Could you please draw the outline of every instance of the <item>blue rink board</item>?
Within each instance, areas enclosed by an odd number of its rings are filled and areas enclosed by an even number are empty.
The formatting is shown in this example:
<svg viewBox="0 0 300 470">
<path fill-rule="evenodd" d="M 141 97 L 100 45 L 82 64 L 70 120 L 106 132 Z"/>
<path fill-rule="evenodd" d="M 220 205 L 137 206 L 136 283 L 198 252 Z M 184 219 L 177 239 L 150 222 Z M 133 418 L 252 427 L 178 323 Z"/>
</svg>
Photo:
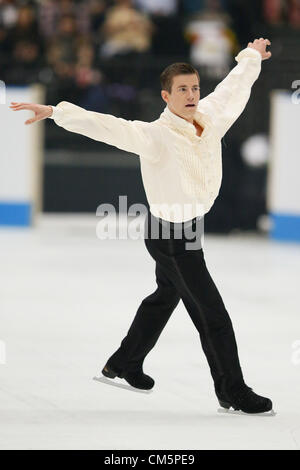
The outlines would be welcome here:
<svg viewBox="0 0 300 470">
<path fill-rule="evenodd" d="M 271 223 L 272 227 L 270 233 L 270 237 L 273 239 L 300 242 L 300 215 L 293 215 L 278 213 L 271 213 L 270 215 L 271 219 Z"/>
<path fill-rule="evenodd" d="M 28 202 L 0 202 L 0 226 L 30 226 L 31 222 L 32 204 Z"/>
</svg>

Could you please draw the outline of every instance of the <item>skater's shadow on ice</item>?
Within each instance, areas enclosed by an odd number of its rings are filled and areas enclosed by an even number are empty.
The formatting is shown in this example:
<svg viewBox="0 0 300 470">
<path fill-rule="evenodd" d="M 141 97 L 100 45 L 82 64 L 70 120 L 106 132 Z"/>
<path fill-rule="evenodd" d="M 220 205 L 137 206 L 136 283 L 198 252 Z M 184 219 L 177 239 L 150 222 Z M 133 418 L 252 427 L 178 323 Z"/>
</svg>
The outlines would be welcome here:
<svg viewBox="0 0 300 470">
<path fill-rule="evenodd" d="M 153 392 L 153 390 L 146 390 L 138 389 L 126 384 L 115 382 L 103 376 L 94 376 L 93 380 L 110 385 L 115 387 L 124 389 L 135 392 L 140 393 L 148 394 Z M 220 408 L 217 410 L 219 415 L 224 414 L 228 416 L 233 415 L 237 415 L 261 417 L 272 417 L 276 415 L 276 413 L 274 410 L 264 413 L 246 413 L 239 410 L 227 409 Z"/>
<path fill-rule="evenodd" d="M 93 376 L 93 380 L 103 383 L 108 384 L 108 385 L 124 389 L 135 392 L 140 393 L 149 394 L 153 392 L 153 390 L 144 390 L 135 388 L 129 385 L 123 384 L 116 382 L 111 381 L 113 380 L 108 379 L 105 377 L 99 377 L 95 376 L 94 378 Z"/>
</svg>

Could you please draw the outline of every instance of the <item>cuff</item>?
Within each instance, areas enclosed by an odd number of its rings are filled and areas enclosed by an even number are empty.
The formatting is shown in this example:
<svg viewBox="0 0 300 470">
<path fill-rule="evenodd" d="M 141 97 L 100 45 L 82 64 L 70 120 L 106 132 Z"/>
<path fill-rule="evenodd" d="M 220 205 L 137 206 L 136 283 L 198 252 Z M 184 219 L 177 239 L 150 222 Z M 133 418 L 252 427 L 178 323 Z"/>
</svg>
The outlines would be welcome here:
<svg viewBox="0 0 300 470">
<path fill-rule="evenodd" d="M 239 53 L 235 58 L 236 61 L 238 62 L 245 57 L 256 58 L 260 58 L 258 59 L 262 60 L 262 56 L 261 56 L 260 52 L 255 49 L 248 47 L 239 52 Z"/>
<path fill-rule="evenodd" d="M 62 111 L 62 109 L 61 109 L 57 106 L 49 105 L 51 106 L 53 111 L 51 116 L 49 116 L 50 119 L 54 119 L 54 120 L 58 118 Z"/>
</svg>

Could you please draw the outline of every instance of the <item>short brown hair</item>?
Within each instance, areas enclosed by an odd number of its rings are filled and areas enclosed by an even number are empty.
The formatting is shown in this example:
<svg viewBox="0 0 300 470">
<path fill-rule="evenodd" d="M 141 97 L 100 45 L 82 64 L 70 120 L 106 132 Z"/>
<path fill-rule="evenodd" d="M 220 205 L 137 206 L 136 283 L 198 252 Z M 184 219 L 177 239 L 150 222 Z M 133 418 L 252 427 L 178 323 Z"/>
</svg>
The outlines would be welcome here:
<svg viewBox="0 0 300 470">
<path fill-rule="evenodd" d="M 161 89 L 168 91 L 170 94 L 171 92 L 173 80 L 173 77 L 184 74 L 186 75 L 195 74 L 198 76 L 199 83 L 200 85 L 200 77 L 198 71 L 191 65 L 187 63 L 182 62 L 178 62 L 170 65 L 164 69 L 160 76 Z"/>
</svg>

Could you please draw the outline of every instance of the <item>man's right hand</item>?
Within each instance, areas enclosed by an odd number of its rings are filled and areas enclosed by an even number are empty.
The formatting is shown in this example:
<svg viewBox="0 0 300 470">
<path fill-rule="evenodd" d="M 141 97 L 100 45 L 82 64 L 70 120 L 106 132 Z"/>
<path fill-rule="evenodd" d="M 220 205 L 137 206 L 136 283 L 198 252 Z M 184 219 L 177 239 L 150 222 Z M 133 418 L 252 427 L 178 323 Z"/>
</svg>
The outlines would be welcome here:
<svg viewBox="0 0 300 470">
<path fill-rule="evenodd" d="M 271 45 L 271 43 L 269 39 L 265 39 L 261 37 L 260 39 L 256 39 L 252 42 L 249 42 L 247 47 L 253 48 L 254 49 L 261 53 L 262 59 L 262 60 L 266 60 L 270 58 L 272 54 L 271 53 L 270 51 L 266 51 L 266 47 L 269 45 Z"/>
<path fill-rule="evenodd" d="M 24 110 L 28 110 L 32 111 L 36 114 L 33 118 L 29 119 L 24 123 L 26 124 L 30 124 L 47 118 L 51 116 L 53 111 L 52 106 L 48 105 L 44 105 L 28 103 L 23 103 L 11 102 L 11 104 L 10 108 L 14 111 Z"/>
</svg>

